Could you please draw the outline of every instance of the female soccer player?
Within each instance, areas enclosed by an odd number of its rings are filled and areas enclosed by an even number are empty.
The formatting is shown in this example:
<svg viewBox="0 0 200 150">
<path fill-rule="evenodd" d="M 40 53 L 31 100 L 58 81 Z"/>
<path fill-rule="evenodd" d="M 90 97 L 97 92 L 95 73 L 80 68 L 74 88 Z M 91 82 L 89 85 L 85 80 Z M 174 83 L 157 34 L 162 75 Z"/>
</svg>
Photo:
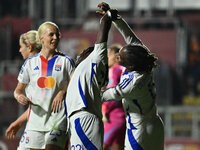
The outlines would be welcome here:
<svg viewBox="0 0 200 150">
<path fill-rule="evenodd" d="M 42 48 L 40 53 L 28 58 L 23 65 L 19 74 L 18 79 L 18 84 L 14 92 L 14 96 L 19 103 L 25 105 L 30 103 L 28 120 L 26 128 L 27 132 L 26 139 L 26 143 L 25 147 L 32 149 L 50 149 L 61 150 L 64 148 L 66 139 L 66 123 L 65 110 L 64 101 L 63 101 L 66 91 L 69 80 L 74 68 L 74 65 L 71 59 L 67 56 L 60 55 L 56 49 L 58 45 L 60 38 L 60 33 L 59 29 L 57 25 L 51 22 L 46 22 L 39 26 L 38 33 L 38 38 L 42 44 Z M 28 86 L 27 95 L 24 94 L 27 84 Z"/>
<path fill-rule="evenodd" d="M 112 15 L 105 14 L 101 19 L 100 24 L 100 28 L 94 48 L 89 48 L 82 53 L 85 59 L 81 62 L 76 68 L 68 86 L 66 97 L 67 113 L 69 118 L 71 138 L 70 137 L 71 149 L 92 150 L 102 150 L 103 146 L 103 135 L 104 135 L 102 118 L 101 105 L 101 98 L 100 96 L 101 88 L 104 84 L 107 77 L 108 68 L 107 47 L 108 32 L 109 32 L 111 24 Z M 87 57 L 88 53 L 90 55 Z"/>
<path fill-rule="evenodd" d="M 157 58 L 154 54 L 149 51 L 133 32 L 126 22 L 118 15 L 117 19 L 114 22 L 115 26 L 121 33 L 126 41 L 127 45 L 122 48 L 119 53 L 118 59 L 120 64 L 126 68 L 126 70 L 123 74 L 118 85 L 112 88 L 107 89 L 103 94 L 103 101 L 118 100 L 122 100 L 126 116 L 126 126 L 125 149 L 128 150 L 164 150 L 164 130 L 163 123 L 157 112 L 157 109 L 155 100 L 156 96 L 155 91 L 155 86 L 153 81 L 152 70 L 156 66 L 156 62 Z M 110 8 L 108 4 L 102 3 L 98 6 L 104 10 L 102 14 L 106 13 Z"/>
<path fill-rule="evenodd" d="M 37 32 L 36 30 L 33 30 L 29 31 L 20 35 L 19 43 L 20 47 L 19 51 L 21 54 L 24 60 L 40 52 L 42 46 L 40 42 L 38 41 L 36 35 L 37 37 Z M 12 122 L 8 128 L 7 129 L 5 135 L 10 139 L 15 137 L 18 131 L 21 127 L 23 123 L 27 121 L 28 112 L 28 108 L 16 121 Z M 25 139 L 24 141 L 26 134 L 26 128 L 22 136 L 17 150 L 29 150 L 25 148 Z"/>
</svg>

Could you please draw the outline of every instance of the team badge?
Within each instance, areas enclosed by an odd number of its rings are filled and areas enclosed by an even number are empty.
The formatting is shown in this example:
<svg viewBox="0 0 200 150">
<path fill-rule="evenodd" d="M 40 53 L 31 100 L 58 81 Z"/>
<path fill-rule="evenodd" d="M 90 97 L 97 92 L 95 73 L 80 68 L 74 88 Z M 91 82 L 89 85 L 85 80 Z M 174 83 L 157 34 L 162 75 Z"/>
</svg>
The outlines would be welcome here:
<svg viewBox="0 0 200 150">
<path fill-rule="evenodd" d="M 61 65 L 55 65 L 55 70 L 57 71 L 61 71 Z"/>
<path fill-rule="evenodd" d="M 26 141 L 25 142 L 26 144 L 29 143 L 30 139 L 29 137 L 26 137 Z"/>
</svg>

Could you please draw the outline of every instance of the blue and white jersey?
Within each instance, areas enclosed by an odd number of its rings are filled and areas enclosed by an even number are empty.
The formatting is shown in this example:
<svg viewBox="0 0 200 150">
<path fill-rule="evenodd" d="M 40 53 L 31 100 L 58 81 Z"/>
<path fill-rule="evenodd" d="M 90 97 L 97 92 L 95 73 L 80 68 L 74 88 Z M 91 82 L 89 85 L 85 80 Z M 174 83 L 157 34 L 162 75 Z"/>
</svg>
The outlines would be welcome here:
<svg viewBox="0 0 200 150">
<path fill-rule="evenodd" d="M 98 44 L 95 44 L 94 50 L 93 51 L 84 61 L 79 64 L 75 70 L 73 75 L 68 86 L 66 97 L 67 113 L 69 117 L 73 112 L 74 112 L 81 109 L 81 108 L 85 108 L 91 113 L 96 115 L 101 118 L 102 117 L 101 108 L 101 95 L 100 97 L 101 89 L 102 85 L 104 85 L 105 80 L 107 77 L 108 68 L 107 49 L 107 43 L 102 43 Z"/>
<path fill-rule="evenodd" d="M 30 130 L 44 131 L 48 131 L 53 128 L 55 129 L 59 129 L 66 130 L 65 110 L 64 101 L 63 102 L 62 110 L 58 113 L 51 112 L 51 105 L 53 100 L 59 91 L 63 89 L 66 89 L 72 73 L 74 69 L 74 65 L 73 61 L 70 57 L 66 56 L 58 55 L 54 56 L 51 60 L 47 60 L 39 53 L 27 59 L 23 65 L 20 72 L 18 78 L 18 82 L 26 84 L 29 86 L 26 90 L 26 96 L 30 99 L 32 103 L 29 108 L 30 108 L 28 120 L 27 125 L 27 129 Z"/>
<path fill-rule="evenodd" d="M 126 130 L 125 145 L 124 149 L 127 150 L 147 150 L 145 149 L 152 150 L 164 150 L 164 129 L 162 121 L 157 113 L 157 109 L 155 101 L 156 95 L 155 87 L 152 75 L 152 73 L 147 73 L 141 74 L 135 71 L 129 72 L 125 71 L 121 77 L 120 82 L 116 87 L 110 88 L 103 92 L 102 100 L 105 101 L 118 100 L 122 100 L 123 105 L 126 116 L 126 126 L 127 126 Z M 127 44 L 140 45 L 144 46 L 142 42 L 136 36 L 125 21 L 121 19 L 114 22 L 116 27 L 120 32 L 123 36 Z"/>
<path fill-rule="evenodd" d="M 106 101 L 118 99 L 118 100 L 122 99 L 123 106 L 126 113 L 127 118 L 129 119 L 128 122 L 133 123 L 139 123 L 137 119 L 137 115 L 139 119 L 145 115 L 146 113 L 150 111 L 155 103 L 155 88 L 152 76 L 152 73 L 146 74 L 140 74 L 136 71 L 130 72 L 125 71 L 121 77 L 120 82 L 115 88 L 111 88 L 107 90 L 103 93 L 103 101 Z M 115 20 L 114 24 L 124 38 L 127 44 L 137 45 L 141 45 L 145 46 L 141 41 L 133 32 L 127 24 L 123 19 Z M 130 119 L 133 115 L 134 116 L 134 120 Z"/>
<path fill-rule="evenodd" d="M 152 74 L 151 73 L 147 74 L 142 74 L 142 75 L 134 71 L 129 73 L 125 71 L 120 80 L 120 82 L 116 87 L 106 90 L 103 94 L 103 101 L 108 101 L 116 99 L 120 100 L 122 97 L 122 101 L 125 113 L 126 113 L 127 123 L 131 123 L 137 126 L 141 124 L 142 120 L 145 116 L 145 115 L 149 115 L 149 113 L 153 108 L 155 104 L 155 96 L 156 98 L 155 90 L 155 86 L 152 78 Z M 135 119 L 130 119 L 133 118 Z"/>
</svg>

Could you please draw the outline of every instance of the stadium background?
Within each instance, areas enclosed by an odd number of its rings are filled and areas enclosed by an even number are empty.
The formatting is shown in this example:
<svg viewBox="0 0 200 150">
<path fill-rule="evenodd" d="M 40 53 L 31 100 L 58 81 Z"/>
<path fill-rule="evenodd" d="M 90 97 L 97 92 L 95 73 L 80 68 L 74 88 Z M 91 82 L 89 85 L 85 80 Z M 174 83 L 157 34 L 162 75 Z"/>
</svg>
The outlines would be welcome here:
<svg viewBox="0 0 200 150">
<path fill-rule="evenodd" d="M 103 0 L 111 5 L 110 6 L 119 10 L 121 15 L 126 19 L 130 26 L 149 48 L 158 55 L 160 67 L 155 70 L 155 80 L 157 88 L 157 101 L 159 110 L 165 125 L 165 150 L 200 150 L 200 56 L 200 0 Z M 42 22 L 47 21 L 53 21 L 60 27 L 62 36 L 59 46 L 59 50 L 75 58 L 83 49 L 94 44 L 99 24 L 99 16 L 94 13 L 97 8 L 97 4 L 101 2 L 100 0 L 7 0 L 1 0 L 0 3 L 0 98 L 0 150 L 14 150 L 18 143 L 23 130 L 21 128 L 17 139 L 9 140 L 4 136 L 6 128 L 27 108 L 19 105 L 13 97 L 13 92 L 17 83 L 17 76 L 23 60 L 19 52 L 19 35 L 31 29 L 37 29 Z M 110 35 L 108 44 L 117 43 L 125 44 L 120 34 L 112 28 Z"/>
</svg>

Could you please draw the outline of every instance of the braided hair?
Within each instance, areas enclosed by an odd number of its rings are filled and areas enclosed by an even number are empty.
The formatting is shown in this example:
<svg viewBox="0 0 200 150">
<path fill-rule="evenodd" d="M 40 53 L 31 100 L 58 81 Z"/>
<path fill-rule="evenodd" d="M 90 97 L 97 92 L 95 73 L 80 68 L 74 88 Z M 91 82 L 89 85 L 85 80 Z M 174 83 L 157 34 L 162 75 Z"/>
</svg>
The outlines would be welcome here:
<svg viewBox="0 0 200 150">
<path fill-rule="evenodd" d="M 126 49 L 125 52 L 128 57 L 127 58 L 125 61 L 125 62 L 127 66 L 127 69 L 129 69 L 128 67 L 130 66 L 134 66 L 132 70 L 137 71 L 142 73 L 147 72 L 147 73 L 151 72 L 153 68 L 157 66 L 157 64 L 156 62 L 158 59 L 155 54 L 149 51 L 145 46 L 141 45 L 134 45 L 130 44 L 124 47 Z"/>
</svg>

